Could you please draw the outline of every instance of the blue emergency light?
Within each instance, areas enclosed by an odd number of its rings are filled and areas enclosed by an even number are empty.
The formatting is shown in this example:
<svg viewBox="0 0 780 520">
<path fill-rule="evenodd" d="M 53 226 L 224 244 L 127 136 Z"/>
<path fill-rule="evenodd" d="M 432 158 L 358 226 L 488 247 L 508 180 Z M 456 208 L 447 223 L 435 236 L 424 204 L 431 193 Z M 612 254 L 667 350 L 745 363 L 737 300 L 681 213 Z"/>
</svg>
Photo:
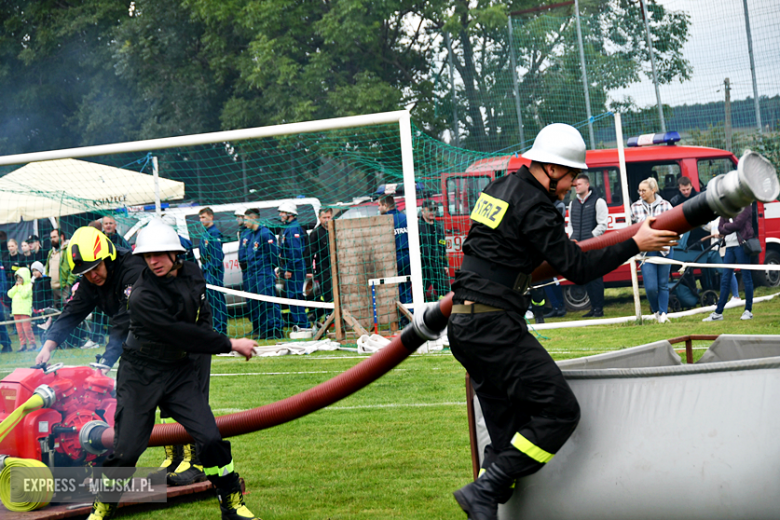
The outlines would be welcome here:
<svg viewBox="0 0 780 520">
<path fill-rule="evenodd" d="M 679 133 L 675 131 L 670 131 L 672 132 L 649 134 L 645 134 L 638 136 L 629 138 L 627 142 L 627 147 L 632 147 L 656 145 L 664 144 L 673 145 L 681 140 Z"/>
</svg>

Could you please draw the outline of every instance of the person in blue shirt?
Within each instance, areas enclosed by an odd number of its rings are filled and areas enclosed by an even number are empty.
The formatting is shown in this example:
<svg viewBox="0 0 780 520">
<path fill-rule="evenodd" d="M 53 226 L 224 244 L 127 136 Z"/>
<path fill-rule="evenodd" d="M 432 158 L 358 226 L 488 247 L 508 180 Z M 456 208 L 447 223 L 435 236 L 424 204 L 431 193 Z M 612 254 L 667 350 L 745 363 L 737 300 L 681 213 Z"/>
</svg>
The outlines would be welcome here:
<svg viewBox="0 0 780 520">
<path fill-rule="evenodd" d="M 239 255 L 243 252 L 246 264 L 244 271 L 244 291 L 269 296 L 275 296 L 275 284 L 276 278 L 274 269 L 278 265 L 279 257 L 279 247 L 276 238 L 267 227 L 260 224 L 259 215 L 259 210 L 250 207 L 245 213 L 246 232 L 242 232 L 239 247 Z M 251 299 L 246 299 L 249 310 L 253 328 L 252 334 L 256 335 L 258 339 L 274 339 L 283 337 L 283 323 L 279 304 Z"/>
<path fill-rule="evenodd" d="M 207 284 L 224 287 L 224 254 L 222 246 L 222 234 L 214 224 L 214 214 L 211 208 L 206 207 L 199 211 L 199 219 L 205 229 L 200 242 L 200 253 L 201 267 Z M 207 288 L 207 296 L 213 309 L 214 319 L 214 329 L 223 334 L 227 334 L 227 307 L 224 293 Z"/>
<path fill-rule="evenodd" d="M 280 269 L 285 279 L 285 298 L 299 300 L 304 300 L 303 287 L 306 278 L 306 264 L 304 259 L 306 246 L 306 234 L 298 222 L 297 217 L 298 212 L 295 204 L 291 202 L 284 202 L 278 208 L 279 216 L 285 226 L 281 234 L 280 242 Z M 309 325 L 304 306 L 289 306 L 290 326 L 296 325 L 306 329 Z"/>
<path fill-rule="evenodd" d="M 398 276 L 410 276 L 411 272 L 407 225 L 407 216 L 396 209 L 394 197 L 391 195 L 385 195 L 379 201 L 379 212 L 383 215 L 393 215 L 396 250 L 396 256 Z M 399 301 L 402 303 L 412 303 L 411 282 L 408 281 L 403 283 L 399 284 Z"/>
<path fill-rule="evenodd" d="M 247 225 L 245 214 L 244 210 L 238 209 L 234 212 L 238 226 L 237 236 L 238 242 L 238 261 L 242 274 L 242 290 L 247 291 L 246 286 L 246 272 L 247 268 L 246 251 L 246 245 L 249 241 L 249 237 L 253 232 Z"/>
</svg>

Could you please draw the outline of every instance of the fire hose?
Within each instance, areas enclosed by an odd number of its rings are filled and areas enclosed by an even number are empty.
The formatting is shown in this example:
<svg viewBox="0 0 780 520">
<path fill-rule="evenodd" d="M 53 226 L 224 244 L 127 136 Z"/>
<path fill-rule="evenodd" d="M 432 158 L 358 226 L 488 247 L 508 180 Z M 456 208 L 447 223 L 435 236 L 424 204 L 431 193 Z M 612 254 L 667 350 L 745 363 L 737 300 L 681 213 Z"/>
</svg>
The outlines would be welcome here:
<svg viewBox="0 0 780 520">
<path fill-rule="evenodd" d="M 223 438 L 240 435 L 276 426 L 299 418 L 330 405 L 354 393 L 381 377 L 404 360 L 426 341 L 435 339 L 446 326 L 451 312 L 453 293 L 449 294 L 437 304 L 414 314 L 414 320 L 385 348 L 335 378 L 289 398 L 254 409 L 215 418 Z M 775 200 L 780 192 L 780 186 L 775 169 L 765 158 L 753 152 L 746 152 L 740 160 L 737 170 L 715 178 L 709 183 L 707 191 L 658 216 L 653 227 L 683 233 L 711 221 L 717 216 L 730 219 L 756 200 L 767 202 Z M 148 446 L 191 443 L 192 439 L 180 424 L 155 425 Z M 578 243 L 583 251 L 599 249 L 627 240 L 637 233 L 640 223 L 620 230 Z M 111 428 L 96 428 L 89 434 L 89 442 L 96 448 L 111 448 L 115 431 Z M 535 282 L 557 276 L 554 268 L 545 262 L 533 272 L 532 277 Z"/>
<path fill-rule="evenodd" d="M 51 501 L 52 492 L 46 488 L 28 494 L 32 499 L 28 502 L 15 502 L 11 500 L 11 469 L 28 467 L 41 468 L 48 468 L 40 460 L 0 456 L 0 499 L 7 509 L 17 512 L 29 512 L 43 507 Z M 39 409 L 51 406 L 55 399 L 54 390 L 44 385 L 35 390 L 34 394 L 23 405 L 19 407 L 0 423 L 0 442 L 4 439 L 27 414 Z"/>
</svg>

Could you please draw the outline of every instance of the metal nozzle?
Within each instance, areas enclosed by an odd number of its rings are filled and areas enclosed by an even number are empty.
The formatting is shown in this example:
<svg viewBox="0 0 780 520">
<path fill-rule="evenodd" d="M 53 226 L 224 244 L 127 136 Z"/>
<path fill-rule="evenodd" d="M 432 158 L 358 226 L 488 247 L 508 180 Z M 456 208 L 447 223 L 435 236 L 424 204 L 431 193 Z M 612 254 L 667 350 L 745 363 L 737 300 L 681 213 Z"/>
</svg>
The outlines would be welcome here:
<svg viewBox="0 0 780 520">
<path fill-rule="evenodd" d="M 56 394 L 54 390 L 46 384 L 41 385 L 35 389 L 34 394 L 39 396 L 43 399 L 44 403 L 43 408 L 50 408 L 52 404 L 56 401 Z"/>
<path fill-rule="evenodd" d="M 713 212 L 722 217 L 731 218 L 737 215 L 743 208 L 748 206 L 756 200 L 763 202 L 770 202 L 776 199 L 780 193 L 780 186 L 775 167 L 765 158 L 757 153 L 747 149 L 739 161 L 737 170 L 728 173 L 714 178 L 707 186 L 706 195 L 707 204 Z"/>
</svg>

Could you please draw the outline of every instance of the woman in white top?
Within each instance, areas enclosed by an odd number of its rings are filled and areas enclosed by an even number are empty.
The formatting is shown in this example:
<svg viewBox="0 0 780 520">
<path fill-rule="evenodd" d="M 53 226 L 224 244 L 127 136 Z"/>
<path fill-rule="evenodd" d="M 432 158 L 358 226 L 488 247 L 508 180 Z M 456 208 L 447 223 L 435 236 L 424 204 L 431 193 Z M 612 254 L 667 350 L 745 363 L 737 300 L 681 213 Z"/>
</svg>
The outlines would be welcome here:
<svg viewBox="0 0 780 520">
<path fill-rule="evenodd" d="M 641 266 L 642 276 L 647 298 L 650 304 L 651 309 L 659 323 L 665 323 L 669 321 L 667 314 L 669 298 L 668 284 L 671 266 L 654 264 L 643 262 Z M 659 188 L 656 180 L 652 177 L 642 181 L 639 185 L 639 191 L 640 199 L 632 204 L 631 208 L 632 214 L 633 223 L 643 222 L 649 216 L 656 217 L 664 212 L 672 209 L 672 205 L 658 194 Z M 645 257 L 657 256 L 672 257 L 672 251 L 666 251 L 645 253 Z"/>
</svg>

